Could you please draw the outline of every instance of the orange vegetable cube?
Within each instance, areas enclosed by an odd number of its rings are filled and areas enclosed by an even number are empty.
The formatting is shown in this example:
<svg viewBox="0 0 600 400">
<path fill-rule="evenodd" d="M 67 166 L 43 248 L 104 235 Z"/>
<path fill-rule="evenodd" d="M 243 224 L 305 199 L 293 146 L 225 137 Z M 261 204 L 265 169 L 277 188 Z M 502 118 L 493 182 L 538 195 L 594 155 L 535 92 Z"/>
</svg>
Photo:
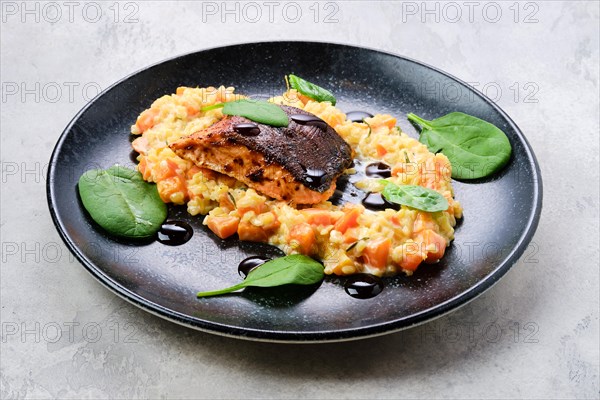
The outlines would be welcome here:
<svg viewBox="0 0 600 400">
<path fill-rule="evenodd" d="M 157 187 L 159 194 L 164 203 L 173 202 L 179 204 L 184 204 L 187 192 L 185 181 L 179 176 L 173 176 L 166 179 L 157 182 Z M 181 192 L 181 198 L 175 201 L 172 196 Z"/>
<path fill-rule="evenodd" d="M 402 246 L 401 251 L 402 249 L 399 259 L 395 259 L 396 263 L 404 270 L 411 271 L 415 271 L 422 262 L 423 260 L 423 255 L 419 245 L 415 242 L 411 242 Z"/>
<path fill-rule="evenodd" d="M 432 230 L 435 229 L 436 225 L 432 218 L 430 214 L 426 212 L 418 212 L 418 213 L 413 225 L 413 232 L 418 233 L 428 229 Z"/>
<path fill-rule="evenodd" d="M 268 242 L 268 235 L 266 231 L 260 227 L 254 225 L 248 221 L 240 221 L 237 231 L 240 240 L 246 241 L 261 242 Z"/>
<path fill-rule="evenodd" d="M 427 256 L 425 260 L 426 263 L 436 263 L 444 256 L 447 243 L 446 239 L 434 231 L 429 229 L 424 231 L 421 235 L 423 239 L 423 245 L 427 252 Z"/>
<path fill-rule="evenodd" d="M 309 224 L 318 226 L 319 225 L 332 225 L 335 221 L 330 211 L 328 210 L 313 208 L 309 208 L 300 211 L 304 216 Z"/>
<path fill-rule="evenodd" d="M 358 226 L 358 221 L 357 223 L 358 218 L 362 212 L 360 208 L 354 207 L 347 210 L 345 214 L 334 224 L 334 229 L 342 233 L 344 233 L 350 228 Z"/>
<path fill-rule="evenodd" d="M 147 181 L 151 176 L 151 168 L 148 167 L 147 160 L 145 156 L 142 156 L 138 165 L 138 170 L 142 175 L 143 179 Z"/>
<path fill-rule="evenodd" d="M 238 230 L 239 218 L 232 216 L 210 216 L 210 215 L 206 217 L 206 222 L 209 229 L 222 239 L 225 239 L 235 234 Z"/>
<path fill-rule="evenodd" d="M 316 243 L 316 237 L 313 229 L 311 225 L 307 223 L 302 223 L 294 226 L 291 230 L 289 236 L 289 241 L 296 241 L 298 244 L 297 250 L 300 254 L 307 255 L 311 255 L 314 251 L 314 247 Z"/>
<path fill-rule="evenodd" d="M 155 124 L 154 118 L 158 115 L 158 110 L 148 109 L 141 113 L 136 122 L 136 124 L 140 132 L 140 133 L 152 128 Z"/>
<path fill-rule="evenodd" d="M 388 258 L 390 252 L 391 242 L 388 238 L 379 237 L 375 239 L 369 240 L 363 252 L 364 257 L 367 264 L 371 266 L 379 269 L 383 269 L 386 267 Z"/>
<path fill-rule="evenodd" d="M 344 240 L 343 238 L 344 243 L 348 244 L 355 243 L 358 239 L 358 233 L 356 228 L 349 228 L 344 234 Z"/>
</svg>

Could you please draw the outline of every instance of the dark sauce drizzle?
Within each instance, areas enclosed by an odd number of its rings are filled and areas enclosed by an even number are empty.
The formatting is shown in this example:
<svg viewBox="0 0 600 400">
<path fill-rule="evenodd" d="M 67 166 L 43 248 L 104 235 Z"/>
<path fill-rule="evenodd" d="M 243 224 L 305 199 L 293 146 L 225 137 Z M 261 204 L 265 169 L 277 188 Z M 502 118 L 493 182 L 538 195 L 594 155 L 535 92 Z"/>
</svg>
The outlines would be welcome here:
<svg viewBox="0 0 600 400">
<path fill-rule="evenodd" d="M 162 224 L 157 234 L 157 240 L 161 243 L 167 245 L 174 246 L 181 245 L 189 241 L 193 235 L 193 229 L 190 225 L 185 222 L 181 221 L 169 221 Z"/>
<path fill-rule="evenodd" d="M 400 205 L 389 202 L 383 197 L 381 193 L 369 193 L 362 201 L 362 203 L 366 208 L 377 211 L 388 209 L 388 208 L 398 210 L 400 209 Z"/>
<path fill-rule="evenodd" d="M 377 177 L 385 179 L 391 177 L 391 167 L 383 162 L 375 162 L 377 163 L 372 163 L 366 166 L 365 173 L 368 177 Z"/>
<path fill-rule="evenodd" d="M 345 292 L 352 297 L 359 299 L 367 299 L 372 298 L 381 293 L 384 287 L 384 284 L 382 279 L 373 275 L 367 274 L 356 274 L 347 279 L 344 285 Z"/>
<path fill-rule="evenodd" d="M 260 129 L 257 124 L 253 123 L 238 123 L 234 125 L 233 124 L 233 129 L 238 133 L 244 136 L 256 136 L 260 133 Z"/>
<path fill-rule="evenodd" d="M 362 122 L 366 118 L 371 118 L 375 115 L 373 115 L 367 112 L 361 111 L 351 111 L 346 114 L 347 121 L 348 120 L 354 122 Z"/>
<path fill-rule="evenodd" d="M 322 130 L 327 130 L 327 123 L 321 119 L 313 115 L 298 114 L 290 115 L 290 119 L 300 125 L 316 126 Z"/>
<path fill-rule="evenodd" d="M 272 260 L 269 258 L 258 256 L 252 256 L 243 260 L 239 263 L 238 270 L 239 275 L 244 278 L 255 268 L 265 263 L 266 262 Z"/>
</svg>

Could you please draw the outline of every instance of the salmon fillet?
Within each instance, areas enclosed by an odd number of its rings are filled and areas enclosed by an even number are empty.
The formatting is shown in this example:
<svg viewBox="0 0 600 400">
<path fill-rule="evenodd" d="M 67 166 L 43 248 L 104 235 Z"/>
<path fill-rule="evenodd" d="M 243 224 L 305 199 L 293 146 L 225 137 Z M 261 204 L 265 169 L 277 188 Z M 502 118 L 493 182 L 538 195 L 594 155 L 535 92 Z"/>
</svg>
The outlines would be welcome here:
<svg viewBox="0 0 600 400">
<path fill-rule="evenodd" d="M 294 107 L 280 106 L 289 117 L 289 126 L 280 128 L 253 122 L 241 116 L 228 116 L 214 125 L 170 144 L 170 148 L 179 156 L 192 162 L 199 167 L 210 169 L 235 178 L 257 191 L 275 199 L 288 201 L 297 204 L 315 204 L 327 200 L 335 190 L 337 178 L 352 165 L 352 149 L 337 133 L 334 129 L 310 113 Z M 251 135 L 239 133 L 240 129 L 236 130 L 240 124 L 256 124 L 259 130 Z M 295 122 L 301 120 L 299 116 L 308 116 L 318 120 L 316 125 Z"/>
</svg>

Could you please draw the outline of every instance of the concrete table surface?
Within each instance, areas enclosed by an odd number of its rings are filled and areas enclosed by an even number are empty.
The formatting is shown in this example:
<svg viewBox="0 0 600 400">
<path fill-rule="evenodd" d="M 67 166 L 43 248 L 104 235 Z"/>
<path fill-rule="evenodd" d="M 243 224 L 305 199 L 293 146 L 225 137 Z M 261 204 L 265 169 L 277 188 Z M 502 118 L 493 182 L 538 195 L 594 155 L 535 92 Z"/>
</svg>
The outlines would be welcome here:
<svg viewBox="0 0 600 400">
<path fill-rule="evenodd" d="M 469 2 L 332 1 L 264 2 L 28 2 L 4 1 L 1 5 L 1 151 L 2 171 L 1 218 L 1 399 L 34 398 L 436 398 L 599 398 L 599 171 L 599 3 L 595 1 Z M 54 145 L 66 124 L 100 89 L 145 66 L 179 54 L 231 43 L 282 39 L 328 41 L 371 47 L 397 53 L 435 66 L 473 84 L 497 102 L 524 131 L 538 158 L 544 182 L 544 203 L 539 227 L 526 254 L 498 284 L 460 310 L 427 324 L 401 332 L 361 341 L 322 345 L 287 345 L 247 342 L 189 330 L 153 316 L 125 302 L 105 289 L 70 255 L 53 226 L 46 203 L 45 170 Z"/>
</svg>

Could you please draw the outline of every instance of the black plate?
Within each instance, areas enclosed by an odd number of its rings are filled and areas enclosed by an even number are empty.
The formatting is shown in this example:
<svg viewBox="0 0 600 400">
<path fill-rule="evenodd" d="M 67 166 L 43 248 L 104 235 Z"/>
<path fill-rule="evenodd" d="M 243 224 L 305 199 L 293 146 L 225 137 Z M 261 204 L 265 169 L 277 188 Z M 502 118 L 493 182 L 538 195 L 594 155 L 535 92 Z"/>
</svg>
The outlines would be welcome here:
<svg viewBox="0 0 600 400">
<path fill-rule="evenodd" d="M 207 50 L 174 58 L 137 72 L 110 87 L 81 110 L 62 134 L 51 157 L 47 186 L 50 211 L 60 234 L 71 251 L 97 279 L 117 294 L 148 311 L 193 328 L 242 338 L 292 342 L 332 341 L 370 336 L 402 329 L 431 319 L 460 306 L 484 291 L 505 274 L 525 250 L 536 228 L 541 210 L 542 186 L 539 168 L 534 155 L 524 136 L 507 115 L 489 100 L 454 77 L 418 62 L 378 51 L 336 44 L 299 42 L 270 42 L 238 45 Z M 387 113 L 396 116 L 403 131 L 418 138 L 415 128 L 406 121 L 406 113 L 413 112 L 429 119 L 454 111 L 461 111 L 484 119 L 501 128 L 508 136 L 513 148 L 513 158 L 502 172 L 484 181 L 466 183 L 453 181 L 456 197 L 464 206 L 464 219 L 457 227 L 455 240 L 439 265 L 423 265 L 414 276 L 386 279 L 385 291 L 371 300 L 352 299 L 343 290 L 343 278 L 329 277 L 317 288 L 248 289 L 240 294 L 197 300 L 195 291 L 225 287 L 240 281 L 237 271 L 237 263 L 248 255 L 281 253 L 270 246 L 215 238 L 202 224 L 202 218 L 187 215 L 184 207 L 169 207 L 169 218 L 188 221 L 196 229 L 192 240 L 183 246 L 171 247 L 155 242 L 140 245 L 118 242 L 110 238 L 87 217 L 78 197 L 76 186 L 79 176 L 88 169 L 108 167 L 116 163 L 132 166 L 129 130 L 137 115 L 160 96 L 173 93 L 178 86 L 235 86 L 238 92 L 263 97 L 284 92 L 283 75 L 294 73 L 330 89 L 337 96 L 339 109 Z"/>
</svg>

